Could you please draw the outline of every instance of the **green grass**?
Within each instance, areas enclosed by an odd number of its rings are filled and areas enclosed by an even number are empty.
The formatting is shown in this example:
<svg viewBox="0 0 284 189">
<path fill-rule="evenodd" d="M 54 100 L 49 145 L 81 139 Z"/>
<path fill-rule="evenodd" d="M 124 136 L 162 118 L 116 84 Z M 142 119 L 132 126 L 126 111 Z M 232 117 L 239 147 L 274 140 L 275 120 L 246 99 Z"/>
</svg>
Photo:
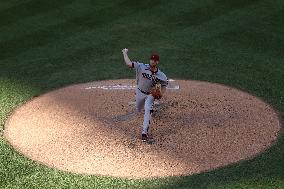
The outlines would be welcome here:
<svg viewBox="0 0 284 189">
<path fill-rule="evenodd" d="M 31 98 L 44 92 L 70 84 L 96 80 L 127 78 L 135 77 L 124 65 L 121 53 L 121 48 L 128 47 L 131 58 L 146 62 L 151 51 L 158 51 L 161 55 L 161 67 L 170 78 L 193 79 L 221 83 L 247 91 L 263 99 L 274 107 L 284 118 L 284 22 L 284 4 L 282 0 L 210 0 L 192 1 L 184 0 L 166 1 L 156 0 L 132 1 L 128 0 L 120 1 L 63 0 L 59 1 L 51 0 L 47 1 L 39 0 L 1 0 L 0 5 L 0 165 L 0 188 L 128 188 L 264 188 L 284 188 L 284 142 L 283 131 L 278 141 L 272 148 L 252 159 L 212 171 L 191 176 L 150 180 L 129 180 L 97 176 L 87 176 L 72 174 L 48 168 L 26 158 L 17 152 L 7 143 L 2 135 L 5 121 L 13 109 Z"/>
</svg>

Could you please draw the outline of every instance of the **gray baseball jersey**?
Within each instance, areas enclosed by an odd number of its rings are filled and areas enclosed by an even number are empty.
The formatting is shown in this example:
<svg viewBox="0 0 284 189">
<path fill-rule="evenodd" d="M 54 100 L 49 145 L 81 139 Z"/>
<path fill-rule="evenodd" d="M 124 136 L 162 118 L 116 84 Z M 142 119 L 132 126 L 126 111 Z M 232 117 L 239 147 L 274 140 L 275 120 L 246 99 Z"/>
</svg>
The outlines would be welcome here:
<svg viewBox="0 0 284 189">
<path fill-rule="evenodd" d="M 159 69 L 155 72 L 152 72 L 150 69 L 150 65 L 134 61 L 132 63 L 132 68 L 134 68 L 136 72 L 137 87 L 142 91 L 149 93 L 150 89 L 157 83 L 159 83 L 163 86 L 167 86 L 168 84 L 168 80 L 165 74 Z"/>
</svg>

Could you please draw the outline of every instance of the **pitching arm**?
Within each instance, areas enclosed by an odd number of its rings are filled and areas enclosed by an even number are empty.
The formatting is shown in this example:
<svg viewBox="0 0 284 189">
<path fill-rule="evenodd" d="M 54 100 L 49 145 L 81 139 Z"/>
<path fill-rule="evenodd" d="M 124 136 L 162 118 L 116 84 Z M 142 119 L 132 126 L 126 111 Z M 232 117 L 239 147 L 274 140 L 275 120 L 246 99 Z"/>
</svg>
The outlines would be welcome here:
<svg viewBox="0 0 284 189">
<path fill-rule="evenodd" d="M 133 65 L 132 62 L 129 58 L 127 53 L 128 51 L 128 49 L 124 48 L 122 51 L 125 63 L 129 68 L 132 68 Z"/>
</svg>

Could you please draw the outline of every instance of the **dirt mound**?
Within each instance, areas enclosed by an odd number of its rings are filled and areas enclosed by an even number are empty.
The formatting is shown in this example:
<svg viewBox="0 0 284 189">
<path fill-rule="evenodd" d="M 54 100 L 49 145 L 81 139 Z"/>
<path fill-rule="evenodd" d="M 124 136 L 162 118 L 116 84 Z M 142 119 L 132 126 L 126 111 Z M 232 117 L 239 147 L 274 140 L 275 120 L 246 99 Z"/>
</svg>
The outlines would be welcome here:
<svg viewBox="0 0 284 189">
<path fill-rule="evenodd" d="M 244 92 L 225 86 L 206 82 L 177 80 L 175 86 L 168 90 L 166 96 L 156 103 L 150 133 L 155 141 L 152 145 L 141 142 L 143 115 L 136 115 L 132 112 L 135 110 L 134 94 L 135 80 L 113 80 L 74 85 L 50 92 L 35 98 L 15 110 L 8 120 L 5 126 L 4 134 L 8 141 L 19 151 L 28 157 L 45 165 L 67 171 L 79 173 L 134 178 L 143 178 L 188 175 L 224 166 L 244 159 L 252 157 L 268 148 L 277 138 L 281 127 L 278 115 L 270 106 L 259 99 Z"/>
</svg>

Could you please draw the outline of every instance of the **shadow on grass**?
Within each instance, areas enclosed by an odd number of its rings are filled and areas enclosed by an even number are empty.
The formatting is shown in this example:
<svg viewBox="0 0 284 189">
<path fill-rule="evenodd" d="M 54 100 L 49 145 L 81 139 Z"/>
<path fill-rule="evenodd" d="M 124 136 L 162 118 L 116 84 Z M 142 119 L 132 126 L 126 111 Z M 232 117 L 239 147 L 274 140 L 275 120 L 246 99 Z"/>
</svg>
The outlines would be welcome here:
<svg viewBox="0 0 284 189">
<path fill-rule="evenodd" d="M 72 3 L 75 0 L 63 0 L 59 1 L 55 0 L 44 1 L 40 0 L 33 0 L 29 1 L 23 2 L 15 6 L 13 6 L 7 9 L 0 11 L 0 19 L 1 27 L 8 25 L 22 19 L 35 16 L 38 14 L 40 14 L 48 12 L 57 8 L 66 6 Z"/>
</svg>

